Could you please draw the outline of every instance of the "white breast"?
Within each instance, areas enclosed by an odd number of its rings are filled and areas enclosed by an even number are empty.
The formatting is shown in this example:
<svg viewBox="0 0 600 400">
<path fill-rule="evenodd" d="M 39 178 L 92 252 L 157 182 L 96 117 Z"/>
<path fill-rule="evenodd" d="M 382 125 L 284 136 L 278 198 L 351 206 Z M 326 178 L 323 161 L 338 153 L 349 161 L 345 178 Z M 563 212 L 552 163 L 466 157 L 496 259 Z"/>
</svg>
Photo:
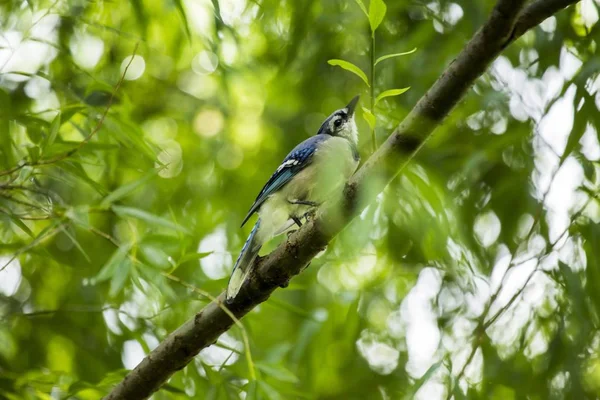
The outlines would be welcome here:
<svg viewBox="0 0 600 400">
<path fill-rule="evenodd" d="M 339 137 L 333 137 L 322 143 L 316 151 L 313 157 L 311 164 L 297 175 L 293 179 L 284 189 L 285 195 L 289 198 L 309 200 L 314 202 L 321 203 L 328 199 L 331 194 L 342 187 L 348 179 L 355 171 L 358 163 L 354 158 L 352 150 L 347 140 Z"/>
<path fill-rule="evenodd" d="M 259 211 L 261 218 L 261 228 L 259 234 L 263 240 L 268 240 L 284 228 L 291 226 L 289 216 L 295 216 L 300 217 L 311 208 L 305 205 L 291 205 L 288 200 L 305 200 L 321 204 L 327 200 L 333 199 L 341 194 L 344 185 L 357 168 L 358 162 L 354 156 L 348 140 L 338 137 L 332 137 L 320 145 L 313 156 L 311 164 L 300 172 L 278 192 L 270 196 L 261 207 Z"/>
</svg>

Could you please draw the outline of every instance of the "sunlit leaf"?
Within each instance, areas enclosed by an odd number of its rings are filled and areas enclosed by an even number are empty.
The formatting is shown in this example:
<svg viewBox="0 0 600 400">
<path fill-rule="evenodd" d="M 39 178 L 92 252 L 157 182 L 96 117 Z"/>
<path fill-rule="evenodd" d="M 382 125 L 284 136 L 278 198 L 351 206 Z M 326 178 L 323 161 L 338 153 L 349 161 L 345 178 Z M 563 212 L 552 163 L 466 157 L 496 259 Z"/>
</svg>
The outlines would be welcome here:
<svg viewBox="0 0 600 400">
<path fill-rule="evenodd" d="M 109 291 L 109 296 L 112 297 L 116 296 L 121 290 L 124 286 L 130 273 L 132 267 L 132 263 L 128 258 L 119 263 L 114 272 L 113 276 L 111 280 Z"/>
<path fill-rule="evenodd" d="M 197 253 L 190 253 L 185 255 L 179 260 L 179 264 L 182 264 L 189 261 L 198 260 L 206 257 L 214 253 L 212 252 L 201 252 Z"/>
<path fill-rule="evenodd" d="M 332 59 L 328 60 L 329 65 L 338 66 L 353 73 L 362 79 L 364 83 L 368 86 L 370 86 L 366 75 L 360 68 L 353 64 L 347 61 L 339 59 Z"/>
<path fill-rule="evenodd" d="M 581 110 L 578 111 L 574 120 L 572 129 L 569 135 L 565 149 L 563 152 L 560 160 L 561 164 L 570 156 L 579 144 L 586 130 L 588 124 L 586 115 L 594 115 L 597 111 L 594 102 L 594 97 L 584 94 L 585 101 L 582 106 Z"/>
<path fill-rule="evenodd" d="M 259 399 L 258 392 L 258 387 L 257 380 L 250 380 L 243 389 L 246 391 L 246 399 L 251 400 L 257 400 Z"/>
<path fill-rule="evenodd" d="M 283 399 L 282 395 L 273 387 L 266 383 L 266 382 L 262 380 L 258 380 L 258 386 L 260 390 L 264 396 L 265 399 L 276 400 L 278 400 Z"/>
<path fill-rule="evenodd" d="M 38 161 L 40 156 L 40 148 L 37 146 L 31 146 L 26 148 L 29 155 L 31 161 L 34 163 Z"/>
<path fill-rule="evenodd" d="M 191 43 L 192 38 L 187 17 L 184 6 L 182 2 L 182 0 L 173 0 L 177 9 L 178 12 L 183 22 L 185 30 L 187 36 Z"/>
<path fill-rule="evenodd" d="M 59 131 L 59 129 L 61 125 L 61 113 L 58 113 L 52 122 L 50 126 L 50 131 L 46 146 L 52 146 L 56 138 Z"/>
<path fill-rule="evenodd" d="M 393 89 L 387 90 L 381 93 L 377 96 L 375 100 L 375 104 L 376 104 L 381 100 L 385 98 L 399 95 L 404 93 L 410 89 L 410 87 L 406 87 L 406 88 L 397 89 Z"/>
<path fill-rule="evenodd" d="M 113 205 L 111 208 L 116 214 L 122 217 L 126 216 L 134 218 L 139 219 L 148 223 L 152 226 L 161 226 L 166 228 L 171 229 L 184 233 L 189 234 L 190 232 L 187 228 L 166 219 L 136 208 L 120 206 Z"/>
<path fill-rule="evenodd" d="M 66 211 L 65 216 L 70 220 L 76 224 L 86 229 L 90 228 L 89 213 L 89 206 L 83 205 L 84 206 L 71 207 Z"/>
<path fill-rule="evenodd" d="M 34 238 L 34 236 L 35 236 L 31 230 L 22 220 L 17 217 L 12 215 L 8 215 L 8 216 L 12 222 L 31 237 Z"/>
<path fill-rule="evenodd" d="M 101 195 L 106 195 L 106 189 L 101 185 L 94 180 L 89 177 L 87 173 L 79 163 L 74 161 L 66 160 L 60 163 L 61 168 L 68 172 L 73 176 L 81 180 L 97 191 Z"/>
<path fill-rule="evenodd" d="M 371 30 L 373 35 L 383 20 L 385 16 L 387 9 L 386 5 L 383 0 L 370 0 L 369 9 L 369 19 Z"/>
<path fill-rule="evenodd" d="M 368 12 L 362 0 L 355 0 L 355 1 L 368 19 L 369 16 Z"/>
<path fill-rule="evenodd" d="M 121 186 L 109 194 L 104 198 L 100 204 L 100 208 L 107 208 L 111 204 L 125 197 L 143 185 L 144 185 L 153 178 L 160 172 L 160 169 L 152 169 L 144 175 L 139 179 Z"/>
<path fill-rule="evenodd" d="M 145 37 L 147 32 L 148 20 L 147 14 L 144 8 L 144 4 L 142 0 L 131 0 L 131 4 L 133 8 L 136 19 L 140 27 L 142 37 Z"/>
<path fill-rule="evenodd" d="M 372 129 L 374 128 L 376 123 L 376 119 L 372 112 L 366 108 L 364 107 L 362 107 L 363 113 L 363 117 L 370 127 Z"/>
<path fill-rule="evenodd" d="M 443 363 L 444 360 L 440 360 L 430 366 L 426 372 L 419 378 L 411 388 L 410 392 L 411 394 L 406 398 L 413 398 L 414 396 L 419 390 L 429 379 L 437 370 Z"/>
<path fill-rule="evenodd" d="M 380 57 L 375 61 L 375 65 L 376 65 L 382 61 L 392 58 L 398 57 L 411 54 L 415 52 L 416 52 L 417 48 L 416 47 L 411 50 L 406 52 L 405 52 L 390 54 L 385 55 Z"/>
<path fill-rule="evenodd" d="M 147 244 L 141 244 L 139 247 L 139 251 L 145 263 L 158 268 L 165 269 L 171 266 L 170 259 L 169 255 L 160 248 L 159 247 Z"/>
</svg>

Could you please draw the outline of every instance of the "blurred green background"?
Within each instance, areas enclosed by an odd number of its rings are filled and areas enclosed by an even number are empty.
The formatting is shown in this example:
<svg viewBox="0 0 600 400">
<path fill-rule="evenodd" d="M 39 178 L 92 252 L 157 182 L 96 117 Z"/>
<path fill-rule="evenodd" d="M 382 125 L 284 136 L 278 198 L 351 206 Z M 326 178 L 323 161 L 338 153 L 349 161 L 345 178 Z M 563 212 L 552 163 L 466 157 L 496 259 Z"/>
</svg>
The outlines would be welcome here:
<svg viewBox="0 0 600 400">
<path fill-rule="evenodd" d="M 376 32 L 374 57 L 417 49 L 414 53 L 381 61 L 371 75 L 371 30 L 368 19 L 355 0 L 315 0 L 6 1 L 0 2 L 0 399 L 95 399 L 101 397 L 167 335 L 204 306 L 225 287 L 233 263 L 251 227 L 238 227 L 262 185 L 294 145 L 314 134 L 325 117 L 360 93 L 363 108 L 358 114 L 362 161 L 372 152 L 369 111 L 374 113 L 377 143 L 383 141 L 485 21 L 494 1 L 388 1 L 386 15 Z M 154 399 L 237 399 L 246 397 L 252 368 L 257 373 L 256 397 L 270 399 L 380 399 L 419 398 L 576 399 L 600 397 L 600 250 L 599 165 L 600 77 L 598 1 L 586 0 L 547 20 L 507 49 L 438 129 L 408 168 L 298 277 L 243 319 L 245 332 L 235 326 L 169 381 Z M 370 105 L 371 92 L 359 77 L 327 61 L 344 59 L 364 70 L 375 96 L 387 89 L 412 87 L 407 92 Z M 284 236 L 264 247 L 263 254 L 273 249 Z"/>
</svg>

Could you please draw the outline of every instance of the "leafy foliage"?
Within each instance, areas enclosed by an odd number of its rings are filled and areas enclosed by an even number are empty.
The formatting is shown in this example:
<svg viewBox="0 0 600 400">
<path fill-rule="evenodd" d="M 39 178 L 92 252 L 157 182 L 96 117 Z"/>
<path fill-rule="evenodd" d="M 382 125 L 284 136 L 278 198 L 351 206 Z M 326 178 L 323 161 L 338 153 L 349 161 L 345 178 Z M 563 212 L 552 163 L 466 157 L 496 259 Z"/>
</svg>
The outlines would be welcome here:
<svg viewBox="0 0 600 400">
<path fill-rule="evenodd" d="M 348 0 L 291 2 L 251 1 L 20 2 L 8 0 L 0 5 L 0 399 L 64 398 L 95 399 L 104 395 L 155 345 L 224 289 L 230 269 L 249 231 L 238 226 L 262 184 L 293 145 L 315 133 L 324 116 L 363 93 L 360 150 L 363 159 L 399 123 L 489 14 L 489 3 L 472 1 L 396 2 Z M 157 399 L 204 398 L 305 398 L 595 398 L 600 396 L 599 324 L 600 306 L 600 187 L 598 12 L 597 3 L 586 1 L 551 18 L 507 49 L 441 126 L 402 175 L 298 277 L 205 350 L 153 397 Z M 265 247 L 270 252 L 284 236 Z"/>
</svg>

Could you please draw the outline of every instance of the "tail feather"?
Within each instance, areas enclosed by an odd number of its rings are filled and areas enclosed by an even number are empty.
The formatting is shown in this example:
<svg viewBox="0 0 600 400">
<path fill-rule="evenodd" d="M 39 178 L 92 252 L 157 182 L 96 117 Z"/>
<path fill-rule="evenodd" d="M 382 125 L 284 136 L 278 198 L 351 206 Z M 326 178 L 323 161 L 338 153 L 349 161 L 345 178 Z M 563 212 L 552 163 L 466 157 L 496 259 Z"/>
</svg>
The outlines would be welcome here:
<svg viewBox="0 0 600 400">
<path fill-rule="evenodd" d="M 227 300 L 229 300 L 235 297 L 251 271 L 252 264 L 258 254 L 262 244 L 257 241 L 257 234 L 260 224 L 260 218 L 256 223 L 244 245 L 236 262 L 228 284 L 226 296 Z"/>
</svg>

